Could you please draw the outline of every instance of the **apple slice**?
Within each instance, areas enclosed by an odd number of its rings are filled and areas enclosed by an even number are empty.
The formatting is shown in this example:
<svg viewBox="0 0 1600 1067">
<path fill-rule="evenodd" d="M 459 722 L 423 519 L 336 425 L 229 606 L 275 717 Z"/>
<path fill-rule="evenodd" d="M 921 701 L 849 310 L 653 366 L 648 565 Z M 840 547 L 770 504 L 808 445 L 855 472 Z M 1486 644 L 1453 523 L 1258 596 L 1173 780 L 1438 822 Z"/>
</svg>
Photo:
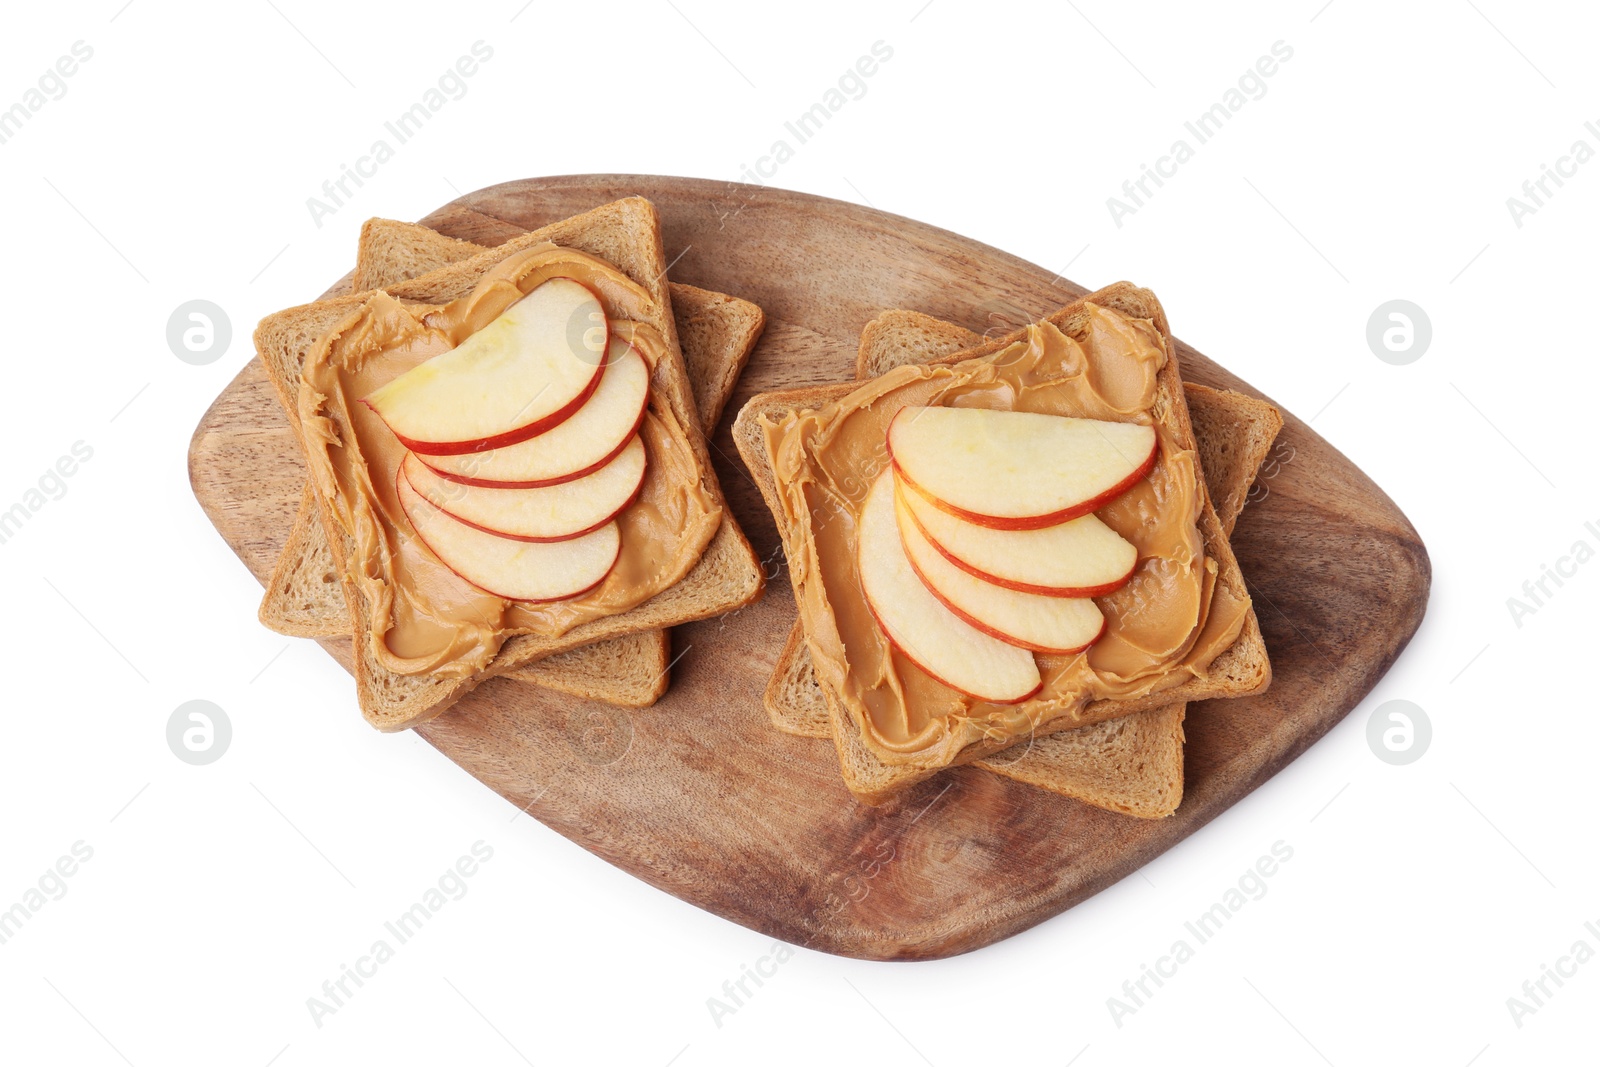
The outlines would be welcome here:
<svg viewBox="0 0 1600 1067">
<path fill-rule="evenodd" d="M 501 537 L 461 523 L 422 497 L 403 475 L 395 481 L 401 507 L 423 544 L 458 576 L 487 593 L 508 600 L 539 602 L 569 599 L 591 590 L 607 577 L 620 555 L 621 541 L 620 529 L 614 521 L 584 536 L 552 543 L 530 543 Z"/>
<path fill-rule="evenodd" d="M 609 329 L 601 303 L 589 289 L 572 279 L 554 278 L 539 285 L 453 349 L 424 362 L 363 398 L 408 449 L 426 455 L 456 455 L 512 445 L 551 429 L 576 412 L 597 388 L 605 365 Z"/>
<path fill-rule="evenodd" d="M 916 575 L 903 549 L 895 512 L 892 472 L 886 468 L 873 484 L 862 507 L 857 536 L 858 568 L 868 607 L 891 644 L 938 681 L 979 701 L 1007 704 L 1026 700 L 1038 691 L 1043 683 L 1032 653 L 979 631 L 943 606 Z"/>
<path fill-rule="evenodd" d="M 1066 655 L 1080 652 L 1098 640 L 1105 628 L 1104 616 L 1092 599 L 1037 595 L 998 586 L 970 574 L 951 563 L 927 540 L 903 499 L 897 501 L 897 521 L 904 551 L 913 571 L 939 603 L 974 628 L 1006 643 L 1035 652 Z"/>
<path fill-rule="evenodd" d="M 502 488 L 537 488 L 556 485 L 592 474 L 617 456 L 637 431 L 647 409 L 650 370 L 642 355 L 625 341 L 613 337 L 605 370 L 596 390 L 574 414 L 551 429 L 523 442 L 491 450 L 451 456 L 420 456 L 420 460 L 446 479 L 468 485 Z"/>
<path fill-rule="evenodd" d="M 1137 549 L 1093 514 L 1035 530 L 998 530 L 976 525 L 940 510 L 916 491 L 902 490 L 896 496 L 925 541 L 952 565 L 970 575 L 1010 590 L 1050 597 L 1077 598 L 1099 596 L 1115 591 L 1128 581 L 1137 566 Z"/>
<path fill-rule="evenodd" d="M 585 477 L 542 488 L 491 488 L 463 484 L 443 479 L 410 452 L 402 462 L 402 475 L 424 499 L 462 523 L 510 539 L 532 543 L 557 542 L 586 534 L 610 522 L 631 503 L 641 489 L 646 469 L 646 448 L 636 434 L 614 460 Z"/>
<path fill-rule="evenodd" d="M 1152 426 L 1013 411 L 975 408 L 907 407 L 891 420 L 886 442 L 894 468 L 904 483 L 927 498 L 935 507 L 981 526 L 1006 530 L 1037 529 L 1062 523 L 1093 511 L 1127 490 L 1150 470 L 1156 457 L 1156 435 Z"/>
</svg>

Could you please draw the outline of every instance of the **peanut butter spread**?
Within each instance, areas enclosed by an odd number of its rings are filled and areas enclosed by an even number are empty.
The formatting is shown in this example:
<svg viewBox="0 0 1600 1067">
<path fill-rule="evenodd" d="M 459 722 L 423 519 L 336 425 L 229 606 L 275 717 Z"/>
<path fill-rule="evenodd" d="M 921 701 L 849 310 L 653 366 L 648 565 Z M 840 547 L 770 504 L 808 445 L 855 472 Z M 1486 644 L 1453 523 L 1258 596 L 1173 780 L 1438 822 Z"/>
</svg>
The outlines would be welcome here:
<svg viewBox="0 0 1600 1067">
<path fill-rule="evenodd" d="M 1197 523 L 1202 505 L 1197 455 L 1181 445 L 1155 415 L 1167 352 L 1154 324 L 1090 304 L 1085 335 L 1075 340 L 1047 321 L 1030 327 L 1026 337 L 986 357 L 960 363 L 899 367 L 820 410 L 796 412 L 763 428 L 791 538 L 790 556 L 811 653 L 818 673 L 844 703 L 869 749 L 888 763 L 947 763 L 970 742 L 1025 736 L 1042 723 L 1064 716 L 1076 718 L 1093 699 L 1142 697 L 1204 674 L 1216 655 L 1236 641 L 1250 606 L 1216 583 L 1217 565 L 1207 554 Z M 888 461 L 884 438 L 891 417 L 908 404 L 983 407 L 1155 425 L 1158 457 L 1148 476 L 1095 514 L 1138 549 L 1138 565 L 1129 583 L 1096 601 L 1108 621 L 1102 639 L 1078 655 L 1037 655 L 1043 686 L 1035 698 L 1005 706 L 980 702 L 937 681 L 888 644 L 866 604 L 856 563 L 856 527 L 867 492 Z"/>
<path fill-rule="evenodd" d="M 508 636 L 526 633 L 557 636 L 584 622 L 626 611 L 678 582 L 698 561 L 722 520 L 722 510 L 704 484 L 685 426 L 657 389 L 667 341 L 650 323 L 664 316 L 646 290 L 604 261 L 573 250 L 543 244 L 514 254 L 489 271 L 471 293 L 445 305 L 406 305 L 379 292 L 310 351 L 301 374 L 300 413 L 313 481 L 351 546 L 346 562 L 347 577 L 363 592 L 374 655 L 389 670 L 403 674 L 468 675 L 485 667 Z M 599 297 L 614 336 L 629 341 L 650 366 L 653 375 L 647 414 L 639 431 L 647 451 L 646 475 L 638 498 L 618 517 L 622 551 L 613 569 L 597 587 L 576 598 L 544 603 L 511 602 L 484 592 L 453 573 L 420 542 L 400 507 L 394 485 L 405 449 L 378 416 L 358 400 L 422 362 L 455 347 L 541 283 L 558 276 L 580 281 Z"/>
</svg>

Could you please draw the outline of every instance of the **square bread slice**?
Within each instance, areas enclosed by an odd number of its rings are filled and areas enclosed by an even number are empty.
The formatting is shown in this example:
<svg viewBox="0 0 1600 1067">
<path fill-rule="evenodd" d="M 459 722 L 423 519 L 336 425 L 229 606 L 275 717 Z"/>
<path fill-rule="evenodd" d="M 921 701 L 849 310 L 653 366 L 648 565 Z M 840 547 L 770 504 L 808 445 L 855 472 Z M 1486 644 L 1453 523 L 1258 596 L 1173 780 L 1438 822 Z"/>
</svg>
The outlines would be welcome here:
<svg viewBox="0 0 1600 1067">
<path fill-rule="evenodd" d="M 1106 809 L 1145 819 L 1171 815 L 1181 801 L 1183 785 L 1182 728 L 1186 705 L 1181 703 L 1041 737 L 973 765 Z M 1282 418 L 1271 404 L 1240 394 L 1185 382 L 1185 390 L 1208 489 L 1226 533 L 1230 534 L 1257 472 L 1281 428 Z M 909 362 L 924 362 L 984 343 L 982 335 L 920 313 L 894 309 L 879 316 L 863 329 L 857 369 L 857 379 L 871 378 Z M 787 733 L 821 739 L 830 737 L 827 705 L 813 669 L 802 626 L 797 619 L 779 658 L 763 701 L 774 726 Z"/>
<path fill-rule="evenodd" d="M 583 624 L 558 637 L 531 634 L 511 636 L 485 670 L 464 678 L 395 674 L 376 661 L 363 595 L 351 582 L 342 581 L 351 616 L 358 696 L 364 717 L 381 730 L 402 730 L 436 716 L 484 679 L 521 668 L 552 654 L 607 638 L 724 614 L 758 599 L 763 585 L 761 567 L 739 527 L 724 505 L 722 522 L 698 563 L 675 585 L 629 611 Z M 635 196 L 608 204 L 508 241 L 503 245 L 392 288 L 391 296 L 409 303 L 442 303 L 467 294 L 482 276 L 512 253 L 546 242 L 586 252 L 610 263 L 649 292 L 655 309 L 651 323 L 667 341 L 666 354 L 652 379 L 652 390 L 685 427 L 705 491 L 720 505 L 724 504 L 699 426 L 686 371 L 678 347 L 665 276 L 665 261 L 657 215 L 649 201 Z M 256 349 L 297 433 L 299 376 L 306 355 L 329 331 L 361 308 L 368 295 L 356 294 L 282 311 L 263 320 L 255 332 Z M 339 574 L 343 575 L 350 545 L 319 496 L 318 502 Z"/>
<path fill-rule="evenodd" d="M 678 283 L 670 283 L 673 312 L 695 393 L 696 408 L 708 434 L 714 427 L 765 324 L 761 309 L 748 301 Z M 265 626 L 289 637 L 329 637 L 350 634 L 350 619 L 328 542 L 308 483 L 294 524 L 267 587 L 257 616 Z M 578 697 L 631 707 L 647 707 L 661 697 L 667 688 L 670 638 L 666 631 L 652 630 L 613 638 L 549 656 L 507 676 Z M 485 246 L 448 237 L 421 225 L 372 218 L 362 227 L 353 286 L 359 291 L 396 286 L 423 274 L 484 252 Z"/>
<path fill-rule="evenodd" d="M 1186 705 L 1180 703 L 1038 738 L 974 765 L 1103 808 L 1143 818 L 1161 818 L 1176 810 L 1183 792 L 1182 727 Z M 1226 533 L 1230 535 L 1256 475 L 1283 423 L 1272 404 L 1236 393 L 1185 382 L 1185 390 L 1207 487 Z M 856 378 L 870 379 L 906 363 L 924 362 L 983 344 L 981 334 L 918 312 L 892 309 L 879 315 L 862 330 Z M 828 709 L 810 660 L 801 623 L 797 620 L 779 658 L 763 701 L 773 725 L 784 732 L 821 739 L 830 737 Z"/>
<path fill-rule="evenodd" d="M 764 314 L 757 305 L 729 295 L 674 282 L 669 285 L 681 351 L 693 389 L 695 402 L 708 436 L 716 425 L 764 326 Z M 386 289 L 444 265 L 467 259 L 485 251 L 485 246 L 446 236 L 419 224 L 374 218 L 363 225 L 353 280 L 355 291 Z"/>
<path fill-rule="evenodd" d="M 1077 715 L 1063 715 L 1041 724 L 1034 736 L 1042 736 L 1191 700 L 1238 696 L 1260 691 L 1270 683 L 1270 665 L 1253 610 L 1247 610 L 1241 632 L 1232 645 L 1217 656 L 1204 675 L 1134 700 L 1094 700 Z M 873 804 L 886 802 L 898 793 L 934 775 L 946 765 L 957 765 L 988 757 L 1025 739 L 971 743 L 946 764 L 887 764 L 863 742 L 860 727 L 825 685 L 822 690 L 829 707 L 830 726 L 846 784 L 859 799 Z M 1185 449 L 1196 448 L 1183 394 L 1177 359 L 1164 312 L 1152 292 L 1119 282 L 1051 314 L 1046 319 L 1071 336 L 1082 330 L 1083 304 L 1091 302 L 1129 316 L 1151 320 L 1166 342 L 1168 363 L 1162 372 L 1157 414 Z M 777 521 L 787 553 L 799 551 L 784 520 L 762 430 L 763 422 L 795 411 L 819 408 L 854 391 L 854 383 L 759 395 L 746 404 L 734 425 L 735 442 Z M 1217 585 L 1246 605 L 1250 595 L 1202 481 L 1199 527 L 1208 555 L 1218 563 Z M 1025 335 L 1025 329 L 944 358 L 938 362 L 958 362 L 996 352 Z"/>
</svg>

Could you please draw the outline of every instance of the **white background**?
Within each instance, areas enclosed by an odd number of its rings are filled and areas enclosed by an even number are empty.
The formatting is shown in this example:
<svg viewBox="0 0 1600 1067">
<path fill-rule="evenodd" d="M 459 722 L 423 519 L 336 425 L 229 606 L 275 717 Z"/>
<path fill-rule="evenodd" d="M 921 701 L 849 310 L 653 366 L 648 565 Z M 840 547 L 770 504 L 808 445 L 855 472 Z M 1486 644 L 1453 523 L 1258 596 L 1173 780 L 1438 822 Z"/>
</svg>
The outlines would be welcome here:
<svg viewBox="0 0 1600 1067">
<path fill-rule="evenodd" d="M 94 854 L 0 951 L 0 1059 L 83 1064 L 466 1062 L 764 1063 L 813 1061 L 833 1052 L 882 1064 L 1016 1062 L 1527 1063 L 1592 1061 L 1600 962 L 1586 964 L 1518 1027 L 1505 1002 L 1581 938 L 1600 951 L 1600 866 L 1594 854 L 1596 563 L 1585 564 L 1518 626 L 1506 602 L 1600 523 L 1591 411 L 1600 161 L 1587 164 L 1519 227 L 1505 202 L 1600 121 L 1593 8 L 1505 2 L 1164 4 L 826 3 L 779 11 L 730 1 L 334 5 L 284 0 L 214 4 L 100 0 L 12 9 L 0 45 L 0 108 L 13 104 L 80 39 L 94 54 L 0 151 L 7 345 L 0 511 L 16 502 L 80 439 L 94 455 L 0 552 L 7 667 L 0 909 L 17 902 L 79 840 Z M 705 1003 L 772 943 L 632 880 L 509 807 L 413 736 L 378 736 L 358 716 L 349 678 L 315 646 L 267 633 L 254 619 L 260 591 L 193 502 L 184 468 L 189 432 L 251 353 L 247 335 L 259 316 L 312 297 L 350 266 L 363 218 L 418 218 L 461 192 L 517 177 L 582 172 L 657 172 L 733 180 L 880 39 L 894 56 L 771 183 L 863 203 L 958 231 L 1095 286 L 1126 277 L 1158 291 L 1179 334 L 1299 414 L 1370 473 L 1412 518 L 1433 556 L 1433 601 L 1416 640 L 1367 701 L 1310 752 L 1210 826 L 1124 882 L 1033 931 L 961 959 L 913 965 L 868 964 L 800 951 L 719 1027 Z M 495 849 L 469 889 L 319 1028 L 305 1004 L 478 839 Z M 480 39 L 494 56 L 427 128 L 319 228 L 305 203 Z M 1106 1003 L 1280 839 L 1294 858 L 1136 1014 L 1114 1021 Z M 1281 39 L 1294 56 L 1144 207 L 1115 226 L 1105 203 Z M 194 297 L 218 302 L 234 325 L 231 350 L 209 367 L 180 363 L 164 340 L 168 314 Z M 225 708 L 235 737 L 219 763 L 192 768 L 168 751 L 164 727 L 174 707 L 199 697 Z M 1433 722 L 1432 748 L 1409 767 L 1380 763 L 1364 738 L 1371 711 L 1390 698 L 1417 702 Z M 1432 347 L 1407 367 L 1380 362 L 1364 340 L 1372 309 L 1395 297 L 1418 302 L 1433 321 Z"/>
</svg>

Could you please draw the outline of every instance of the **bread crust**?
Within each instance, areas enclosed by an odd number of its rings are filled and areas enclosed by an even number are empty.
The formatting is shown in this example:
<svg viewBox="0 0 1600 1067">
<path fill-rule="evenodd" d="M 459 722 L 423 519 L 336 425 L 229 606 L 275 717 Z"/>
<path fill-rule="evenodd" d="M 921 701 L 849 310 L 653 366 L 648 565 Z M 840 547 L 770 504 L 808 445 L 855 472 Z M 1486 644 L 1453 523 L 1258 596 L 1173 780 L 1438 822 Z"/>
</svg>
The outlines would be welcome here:
<svg viewBox="0 0 1600 1067">
<path fill-rule="evenodd" d="M 1093 701 L 1078 718 L 1064 716 L 1040 725 L 1037 737 L 1191 700 L 1239 696 L 1262 691 L 1270 682 L 1270 664 L 1253 609 L 1247 611 L 1240 636 L 1212 664 L 1205 677 L 1136 699 Z M 1123 281 L 1090 294 L 1045 318 L 1070 335 L 1087 302 L 1151 321 L 1164 339 L 1168 358 L 1158 378 L 1158 393 L 1154 414 L 1184 449 L 1197 447 L 1183 391 L 1177 354 L 1163 309 L 1153 293 Z M 735 422 L 734 439 L 777 523 L 787 552 L 792 556 L 799 550 L 786 523 L 765 445 L 761 422 L 798 410 L 814 410 L 851 393 L 858 385 L 853 382 L 757 395 L 744 406 Z M 858 799 L 874 804 L 887 802 L 895 795 L 944 768 L 886 764 L 873 755 L 861 739 L 861 727 L 826 687 L 821 688 L 829 707 L 830 726 L 847 786 Z M 1218 563 L 1218 584 L 1226 583 L 1231 593 L 1247 603 L 1250 595 L 1202 479 L 1199 527 L 1208 554 Z M 954 363 L 991 354 L 1024 337 L 1026 328 L 930 362 Z M 1009 747 L 1003 742 L 981 742 L 966 746 L 952 765 L 972 762 Z"/>
<path fill-rule="evenodd" d="M 679 283 L 669 283 L 673 312 L 695 394 L 696 407 L 707 433 L 713 428 L 765 324 L 761 309 L 748 301 Z M 661 629 L 611 638 L 550 656 L 512 672 L 507 676 L 582 698 L 629 707 L 649 707 L 667 691 L 670 636 Z M 291 637 L 329 637 L 349 635 L 347 612 L 337 570 L 308 483 L 293 527 L 265 591 L 258 616 L 265 626 Z M 371 218 L 363 225 L 354 278 L 358 290 L 400 285 L 424 274 L 484 252 L 485 246 L 450 238 L 418 224 Z"/>
<path fill-rule="evenodd" d="M 665 276 L 666 265 L 656 212 L 647 200 L 633 196 L 540 229 L 462 261 L 391 288 L 391 296 L 411 303 L 438 304 L 468 293 L 480 277 L 510 254 L 543 242 L 574 248 L 605 260 L 648 290 L 655 305 L 652 324 L 666 340 L 666 354 L 652 382 L 684 427 L 705 488 L 723 510 L 723 520 L 700 561 L 681 582 L 632 610 L 582 624 L 562 636 L 518 635 L 508 639 L 486 669 L 466 678 L 397 675 L 380 665 L 372 650 L 363 593 L 348 581 L 341 581 L 350 615 L 359 702 L 364 716 L 379 730 L 402 730 L 439 715 L 482 681 L 522 667 L 550 655 L 602 639 L 723 614 L 752 602 L 763 590 L 762 570 L 744 535 L 727 510 L 711 466 L 678 343 Z M 263 320 L 255 332 L 256 349 L 298 435 L 301 431 L 298 409 L 299 372 L 307 351 L 317 342 L 359 312 L 368 295 L 361 293 L 282 311 Z M 320 494 L 314 494 L 340 575 L 351 547 Z"/>
<path fill-rule="evenodd" d="M 1044 736 L 990 758 L 976 761 L 975 766 L 1102 808 L 1142 818 L 1160 818 L 1175 812 L 1183 790 L 1183 725 L 1186 703 L 1177 703 L 1119 719 Z M 1271 448 L 1283 420 L 1272 404 L 1237 393 L 1184 383 L 1205 476 L 1225 532 L 1231 533 L 1257 471 Z M 871 377 L 905 363 L 921 361 L 982 343 L 981 335 L 915 312 L 890 311 L 874 319 L 863 332 L 858 377 Z M 796 619 L 762 698 L 773 727 L 792 735 L 823 739 L 831 738 L 827 704 L 812 666 L 803 627 Z"/>
</svg>

